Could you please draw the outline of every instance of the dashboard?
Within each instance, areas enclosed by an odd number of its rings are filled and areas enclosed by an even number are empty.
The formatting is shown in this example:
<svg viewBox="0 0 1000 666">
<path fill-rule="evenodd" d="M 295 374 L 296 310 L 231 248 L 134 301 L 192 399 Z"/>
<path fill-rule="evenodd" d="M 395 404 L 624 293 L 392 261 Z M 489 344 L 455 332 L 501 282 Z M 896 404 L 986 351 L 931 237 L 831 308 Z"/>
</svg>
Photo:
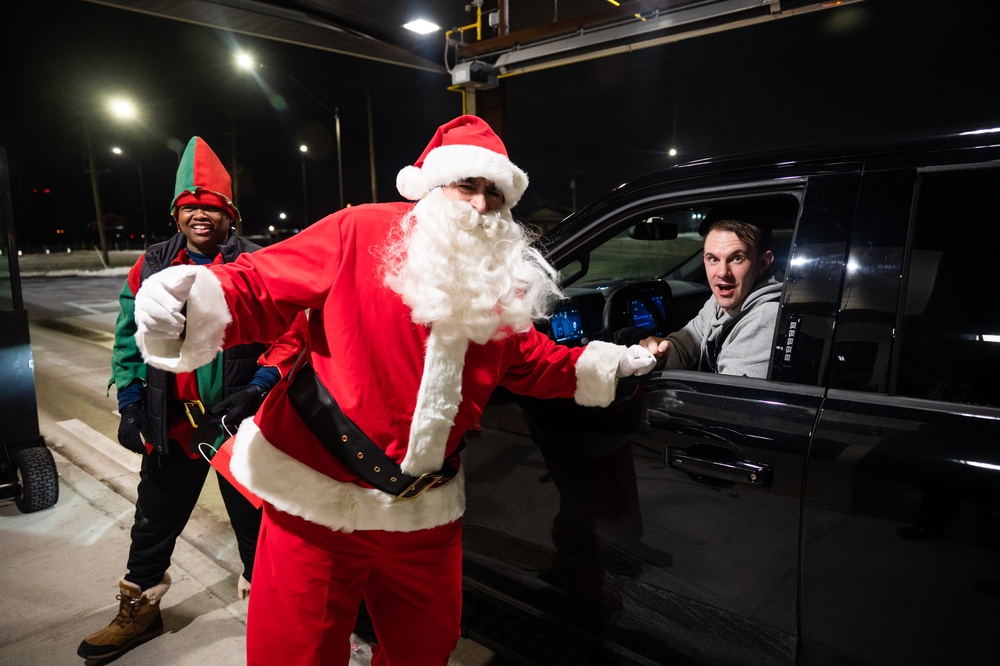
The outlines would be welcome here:
<svg viewBox="0 0 1000 666">
<path fill-rule="evenodd" d="M 593 340 L 603 340 L 603 313 L 605 302 L 604 294 L 597 292 L 574 294 L 565 302 L 556 307 L 551 317 L 549 334 L 556 342 L 570 346 L 582 346 Z"/>
<path fill-rule="evenodd" d="M 556 342 L 570 346 L 582 346 L 594 340 L 616 341 L 616 333 L 625 329 L 639 328 L 647 335 L 664 336 L 687 321 L 677 321 L 672 312 L 672 290 L 669 282 L 662 280 L 650 280 L 631 282 L 618 280 L 605 282 L 574 285 L 566 290 L 568 299 L 556 307 L 549 322 L 547 333 Z"/>
</svg>

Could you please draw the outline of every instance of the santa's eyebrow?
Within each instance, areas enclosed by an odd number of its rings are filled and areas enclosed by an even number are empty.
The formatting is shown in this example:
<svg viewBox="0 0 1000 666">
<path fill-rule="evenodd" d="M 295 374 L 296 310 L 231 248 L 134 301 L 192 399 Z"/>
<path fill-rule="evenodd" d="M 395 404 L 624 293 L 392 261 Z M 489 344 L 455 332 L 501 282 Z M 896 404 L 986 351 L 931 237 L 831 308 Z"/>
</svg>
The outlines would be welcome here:
<svg viewBox="0 0 1000 666">
<path fill-rule="evenodd" d="M 455 185 L 478 189 L 480 184 L 483 183 L 483 192 L 487 195 L 493 197 L 498 197 L 503 198 L 503 195 L 499 188 L 491 181 L 481 177 L 468 177 L 457 180 Z"/>
</svg>

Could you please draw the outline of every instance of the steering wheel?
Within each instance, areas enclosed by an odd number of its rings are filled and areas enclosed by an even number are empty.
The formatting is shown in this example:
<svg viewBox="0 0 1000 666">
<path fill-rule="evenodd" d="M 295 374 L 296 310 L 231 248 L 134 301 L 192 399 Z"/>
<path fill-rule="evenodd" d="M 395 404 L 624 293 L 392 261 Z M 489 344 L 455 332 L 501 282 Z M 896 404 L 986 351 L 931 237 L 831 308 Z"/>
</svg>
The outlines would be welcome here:
<svg viewBox="0 0 1000 666">
<path fill-rule="evenodd" d="M 615 333 L 630 327 L 636 327 L 633 314 L 632 304 L 635 300 L 642 304 L 652 320 L 654 327 L 643 326 L 648 335 L 659 333 L 665 336 L 669 329 L 666 313 L 672 294 L 669 284 L 663 281 L 649 281 L 625 285 L 607 294 L 603 317 L 604 338 L 608 341 L 615 341 Z M 657 296 L 662 303 L 659 307 L 656 302 Z"/>
</svg>

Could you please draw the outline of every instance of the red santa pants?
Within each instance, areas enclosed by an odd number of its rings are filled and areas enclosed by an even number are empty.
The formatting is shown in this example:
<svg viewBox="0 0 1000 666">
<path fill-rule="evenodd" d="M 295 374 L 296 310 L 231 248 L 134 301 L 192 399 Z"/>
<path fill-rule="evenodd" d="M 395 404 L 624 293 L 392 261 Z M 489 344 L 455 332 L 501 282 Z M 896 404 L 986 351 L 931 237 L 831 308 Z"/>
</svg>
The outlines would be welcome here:
<svg viewBox="0 0 1000 666">
<path fill-rule="evenodd" d="M 367 605 L 378 640 L 371 662 L 373 666 L 445 666 L 460 636 L 461 596 L 461 522 L 413 532 L 359 531 L 351 533 L 337 532 L 283 512 L 265 503 L 248 611 L 247 658 L 249 666 L 324 666 L 350 663 L 350 637 L 363 596 Z"/>
</svg>

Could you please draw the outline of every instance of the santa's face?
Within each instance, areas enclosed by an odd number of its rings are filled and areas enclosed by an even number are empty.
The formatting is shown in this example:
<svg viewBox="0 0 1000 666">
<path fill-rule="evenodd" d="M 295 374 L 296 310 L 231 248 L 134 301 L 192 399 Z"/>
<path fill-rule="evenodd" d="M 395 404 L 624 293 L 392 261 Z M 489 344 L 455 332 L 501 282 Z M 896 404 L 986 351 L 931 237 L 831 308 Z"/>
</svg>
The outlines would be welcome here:
<svg viewBox="0 0 1000 666">
<path fill-rule="evenodd" d="M 483 344 L 501 330 L 521 332 L 531 327 L 533 317 L 543 315 L 549 298 L 559 293 L 553 279 L 554 271 L 530 245 L 530 239 L 514 220 L 508 207 L 501 202 L 497 210 L 478 211 L 475 198 L 482 207 L 488 195 L 487 181 L 469 184 L 475 192 L 463 192 L 460 181 L 449 186 L 455 194 L 469 195 L 470 201 L 449 196 L 446 187 L 436 188 L 417 204 L 403 223 L 405 236 L 388 249 L 386 283 L 404 298 L 416 323 L 435 326 L 448 337 L 462 337 Z"/>
<path fill-rule="evenodd" d="M 448 199 L 467 202 L 480 214 L 492 211 L 499 211 L 504 202 L 504 198 L 493 182 L 485 178 L 478 177 L 464 179 L 442 187 L 443 192 Z"/>
</svg>

